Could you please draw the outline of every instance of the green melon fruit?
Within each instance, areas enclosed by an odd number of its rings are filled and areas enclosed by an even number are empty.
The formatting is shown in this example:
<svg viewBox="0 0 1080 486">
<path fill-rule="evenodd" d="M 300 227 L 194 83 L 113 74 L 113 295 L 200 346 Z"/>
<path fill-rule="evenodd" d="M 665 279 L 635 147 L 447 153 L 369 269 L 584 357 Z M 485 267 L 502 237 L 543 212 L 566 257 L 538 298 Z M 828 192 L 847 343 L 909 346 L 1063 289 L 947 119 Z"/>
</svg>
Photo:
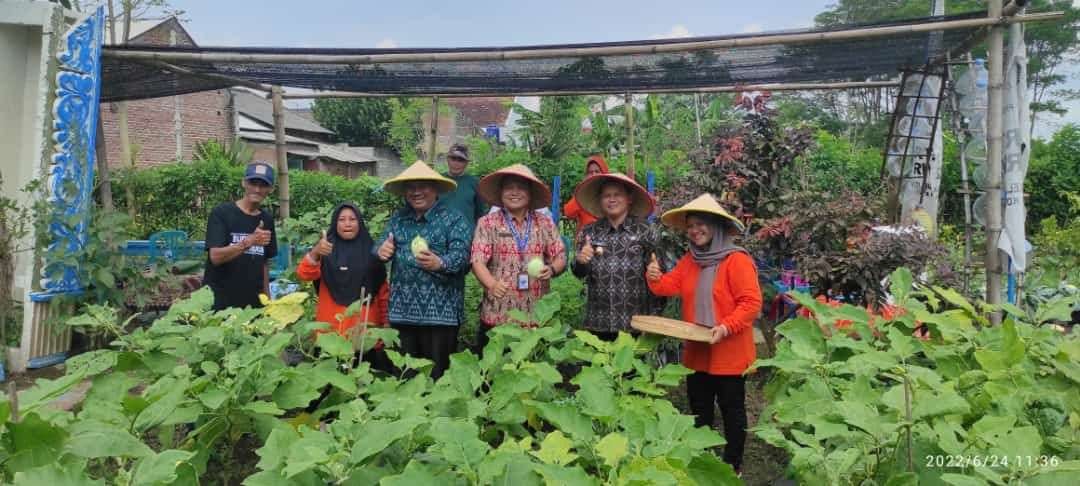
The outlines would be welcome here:
<svg viewBox="0 0 1080 486">
<path fill-rule="evenodd" d="M 530 277 L 534 278 L 539 278 L 541 273 L 544 269 L 545 265 L 544 261 L 539 257 L 533 257 L 527 265 L 527 272 Z"/>
<path fill-rule="evenodd" d="M 415 258 L 421 253 L 429 250 L 428 242 L 422 236 L 418 235 L 411 241 L 411 250 Z"/>
</svg>

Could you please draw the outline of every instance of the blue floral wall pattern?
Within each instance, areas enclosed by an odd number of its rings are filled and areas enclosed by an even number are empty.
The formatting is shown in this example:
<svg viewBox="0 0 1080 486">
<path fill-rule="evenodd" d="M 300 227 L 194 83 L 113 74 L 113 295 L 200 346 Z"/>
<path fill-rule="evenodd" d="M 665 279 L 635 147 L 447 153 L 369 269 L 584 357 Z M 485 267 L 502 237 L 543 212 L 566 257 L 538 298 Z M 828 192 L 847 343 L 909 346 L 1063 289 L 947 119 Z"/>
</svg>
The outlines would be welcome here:
<svg viewBox="0 0 1080 486">
<path fill-rule="evenodd" d="M 82 292 L 83 285 L 79 277 L 78 264 L 70 256 L 81 251 L 86 243 L 91 216 L 97 123 L 99 114 L 100 80 L 100 64 L 104 30 L 104 13 L 102 7 L 71 28 L 65 35 L 63 51 L 57 54 L 60 67 L 56 81 L 56 98 L 53 105 L 53 138 L 55 149 L 47 176 L 48 201 L 50 206 L 48 230 L 51 241 L 46 251 L 40 284 L 44 291 L 34 300 L 45 300 L 52 295 Z"/>
</svg>

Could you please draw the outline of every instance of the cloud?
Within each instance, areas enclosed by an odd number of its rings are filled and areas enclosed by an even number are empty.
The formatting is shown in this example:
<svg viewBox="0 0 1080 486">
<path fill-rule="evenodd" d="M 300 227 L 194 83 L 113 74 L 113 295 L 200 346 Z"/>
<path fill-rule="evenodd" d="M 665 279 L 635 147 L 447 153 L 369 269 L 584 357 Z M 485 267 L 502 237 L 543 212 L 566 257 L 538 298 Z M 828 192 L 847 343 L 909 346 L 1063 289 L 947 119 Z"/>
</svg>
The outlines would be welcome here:
<svg viewBox="0 0 1080 486">
<path fill-rule="evenodd" d="M 755 23 L 751 23 L 743 26 L 741 33 L 755 33 L 762 32 L 763 28 L 761 24 Z"/>
<path fill-rule="evenodd" d="M 669 32 L 662 34 L 654 34 L 650 36 L 650 39 L 659 39 L 682 38 L 690 37 L 691 34 L 687 27 L 681 24 L 677 24 L 671 27 Z"/>
<path fill-rule="evenodd" d="M 376 43 L 375 48 L 394 48 L 399 47 L 397 43 L 394 39 L 388 38 L 384 38 Z"/>
</svg>

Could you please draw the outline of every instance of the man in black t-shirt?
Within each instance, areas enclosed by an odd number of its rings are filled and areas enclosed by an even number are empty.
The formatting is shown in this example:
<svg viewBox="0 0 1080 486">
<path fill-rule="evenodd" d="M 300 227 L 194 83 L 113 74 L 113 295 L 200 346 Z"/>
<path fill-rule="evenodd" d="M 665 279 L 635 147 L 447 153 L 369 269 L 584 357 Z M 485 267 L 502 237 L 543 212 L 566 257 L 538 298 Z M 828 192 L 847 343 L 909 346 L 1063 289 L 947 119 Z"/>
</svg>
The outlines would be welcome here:
<svg viewBox="0 0 1080 486">
<path fill-rule="evenodd" d="M 206 246 L 208 254 L 204 280 L 214 293 L 214 311 L 232 307 L 260 307 L 259 293 L 269 294 L 269 274 L 268 261 L 277 255 L 277 248 L 273 218 L 260 207 L 273 188 L 274 180 L 274 169 L 266 162 L 255 162 L 247 166 L 242 184 L 243 196 L 240 200 L 221 204 L 213 209 L 208 220 L 206 235 Z"/>
</svg>

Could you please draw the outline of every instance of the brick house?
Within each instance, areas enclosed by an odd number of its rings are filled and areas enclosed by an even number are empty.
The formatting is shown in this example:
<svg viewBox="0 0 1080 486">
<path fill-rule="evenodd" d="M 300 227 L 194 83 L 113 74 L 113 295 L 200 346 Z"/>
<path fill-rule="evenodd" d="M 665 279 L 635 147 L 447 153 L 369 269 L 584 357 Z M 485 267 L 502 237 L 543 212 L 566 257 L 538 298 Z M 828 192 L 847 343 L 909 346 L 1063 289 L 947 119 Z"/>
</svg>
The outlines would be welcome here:
<svg viewBox="0 0 1080 486">
<path fill-rule="evenodd" d="M 469 97 L 467 98 L 452 98 L 439 101 L 448 105 L 451 109 L 449 114 L 440 114 L 438 121 L 437 134 L 437 153 L 444 154 L 452 143 L 460 142 L 471 136 L 483 136 L 485 128 L 491 125 L 502 128 L 505 124 L 510 111 L 511 97 Z M 420 146 L 421 152 L 425 151 L 431 133 L 425 128 L 423 139 Z M 421 117 L 422 126 L 430 128 L 430 112 L 425 112 Z"/>
<path fill-rule="evenodd" d="M 197 145 L 205 141 L 216 140 L 228 143 L 238 139 L 253 149 L 255 160 L 276 161 L 273 131 L 272 103 L 263 94 L 241 89 L 221 89 L 212 91 L 128 102 L 128 130 L 136 167 L 142 168 L 173 163 L 179 160 L 190 160 Z M 307 117 L 286 109 L 285 115 L 288 161 L 291 170 L 323 171 L 350 178 L 363 174 L 382 177 L 394 176 L 403 167 L 400 160 L 391 150 L 374 147 L 355 147 L 332 143 L 334 133 Z M 128 44 L 197 46 L 193 39 L 175 17 L 161 21 L 135 22 Z M 121 157 L 117 103 L 104 104 L 102 110 L 108 165 L 119 169 Z"/>
<path fill-rule="evenodd" d="M 220 140 L 232 140 L 234 136 L 234 122 L 230 97 L 228 90 L 215 90 L 176 96 L 132 101 L 127 102 L 128 118 L 128 130 L 136 167 L 150 167 L 190 159 L 196 145 L 200 142 L 213 139 Z M 129 44 L 140 45 L 161 45 L 196 46 L 195 41 L 176 18 L 170 18 L 162 21 L 142 22 L 133 23 Z M 119 168 L 121 164 L 119 125 L 116 103 L 102 104 L 102 115 L 106 144 L 108 165 L 112 168 Z"/>
</svg>

